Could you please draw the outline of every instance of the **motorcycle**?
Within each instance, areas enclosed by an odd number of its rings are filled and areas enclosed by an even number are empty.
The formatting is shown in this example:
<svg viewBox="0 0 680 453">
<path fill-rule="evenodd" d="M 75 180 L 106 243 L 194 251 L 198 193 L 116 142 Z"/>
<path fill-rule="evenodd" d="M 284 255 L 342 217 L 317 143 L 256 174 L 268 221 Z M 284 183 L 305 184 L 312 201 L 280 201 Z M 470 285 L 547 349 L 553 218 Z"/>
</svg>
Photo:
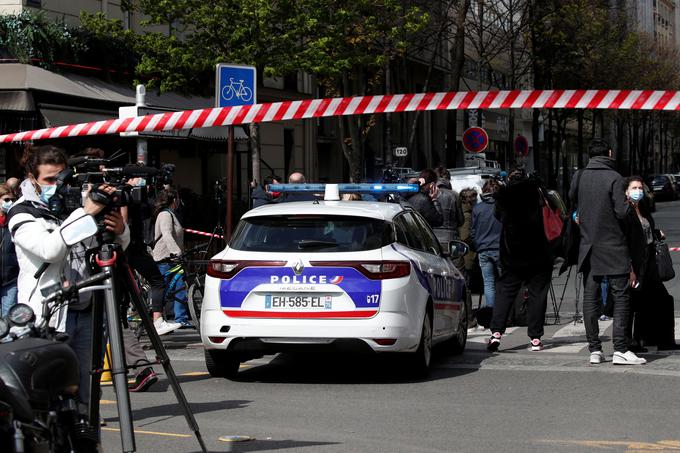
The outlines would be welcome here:
<svg viewBox="0 0 680 453">
<path fill-rule="evenodd" d="M 78 290 L 109 277 L 109 273 L 101 273 L 75 285 L 58 284 L 51 288 L 44 302 L 43 319 L 38 323 L 31 307 L 25 304 L 18 304 L 12 307 L 5 318 L 0 318 L 0 451 L 15 453 L 68 453 L 95 452 L 99 441 L 99 430 L 89 422 L 78 396 L 79 374 L 78 358 L 75 353 L 65 342 L 69 337 L 49 327 L 49 319 L 59 305 L 66 303 Z"/>
</svg>

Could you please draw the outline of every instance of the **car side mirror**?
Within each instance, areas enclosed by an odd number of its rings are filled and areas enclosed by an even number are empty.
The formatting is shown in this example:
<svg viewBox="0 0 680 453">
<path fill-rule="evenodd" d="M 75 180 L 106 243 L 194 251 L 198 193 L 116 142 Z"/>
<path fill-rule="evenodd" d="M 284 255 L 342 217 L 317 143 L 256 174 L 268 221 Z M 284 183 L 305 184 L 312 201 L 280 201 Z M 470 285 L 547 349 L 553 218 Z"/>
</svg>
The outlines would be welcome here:
<svg viewBox="0 0 680 453">
<path fill-rule="evenodd" d="M 60 234 L 66 245 L 71 246 L 91 237 L 97 233 L 98 229 L 97 224 L 92 216 L 88 215 L 83 215 L 83 216 L 61 227 Z"/>
<path fill-rule="evenodd" d="M 458 240 L 454 240 L 449 242 L 449 256 L 453 259 L 457 259 L 462 257 L 466 255 L 469 251 L 469 246 L 464 242 Z"/>
</svg>

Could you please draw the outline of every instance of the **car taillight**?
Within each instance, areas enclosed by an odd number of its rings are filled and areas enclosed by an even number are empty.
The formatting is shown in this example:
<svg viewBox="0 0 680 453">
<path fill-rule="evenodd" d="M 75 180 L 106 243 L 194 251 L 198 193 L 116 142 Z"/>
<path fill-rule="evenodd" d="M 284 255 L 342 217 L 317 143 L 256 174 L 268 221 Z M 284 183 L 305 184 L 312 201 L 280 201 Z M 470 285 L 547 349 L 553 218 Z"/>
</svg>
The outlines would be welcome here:
<svg viewBox="0 0 680 453">
<path fill-rule="evenodd" d="M 210 260 L 208 265 L 207 274 L 212 277 L 222 279 L 230 279 L 243 269 L 249 267 L 278 267 L 283 266 L 287 263 L 284 261 L 238 261 L 216 260 Z"/>
<path fill-rule="evenodd" d="M 313 266 L 328 267 L 350 267 L 356 269 L 369 279 L 376 280 L 392 279 L 404 277 L 410 275 L 410 264 L 406 261 L 348 261 L 332 262 L 322 261 L 320 262 L 314 261 L 309 263 Z"/>
</svg>

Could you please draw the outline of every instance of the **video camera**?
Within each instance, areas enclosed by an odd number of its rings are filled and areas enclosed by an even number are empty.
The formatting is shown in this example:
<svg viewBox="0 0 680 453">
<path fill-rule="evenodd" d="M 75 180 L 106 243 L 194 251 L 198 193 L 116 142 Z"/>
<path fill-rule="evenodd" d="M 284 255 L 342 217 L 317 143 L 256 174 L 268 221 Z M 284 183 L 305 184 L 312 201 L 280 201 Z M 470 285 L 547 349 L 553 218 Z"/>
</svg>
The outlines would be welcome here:
<svg viewBox="0 0 680 453">
<path fill-rule="evenodd" d="M 145 185 L 137 186 L 128 185 L 127 181 L 136 178 L 152 179 L 157 185 L 171 184 L 175 166 L 171 164 L 165 164 L 159 169 L 152 167 L 136 165 L 128 165 L 121 167 L 105 167 L 111 160 L 87 157 L 77 157 L 68 160 L 66 168 L 57 175 L 57 189 L 55 194 L 49 201 L 49 210 L 58 216 L 66 215 L 83 205 L 86 191 L 91 187 L 90 197 L 93 201 L 107 206 L 106 212 L 112 208 L 127 206 L 140 205 L 147 201 L 148 193 Z M 98 189 L 105 183 L 115 188 L 114 193 L 108 194 Z"/>
</svg>

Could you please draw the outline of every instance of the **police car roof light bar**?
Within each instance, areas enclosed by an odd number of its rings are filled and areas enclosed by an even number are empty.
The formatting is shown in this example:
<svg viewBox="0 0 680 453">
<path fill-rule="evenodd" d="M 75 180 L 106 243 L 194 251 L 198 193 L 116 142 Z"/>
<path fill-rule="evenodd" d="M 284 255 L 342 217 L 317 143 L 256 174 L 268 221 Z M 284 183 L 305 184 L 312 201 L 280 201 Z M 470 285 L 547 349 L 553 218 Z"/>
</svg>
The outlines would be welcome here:
<svg viewBox="0 0 680 453">
<path fill-rule="evenodd" d="M 352 183 L 344 183 L 342 184 L 333 184 L 338 187 L 339 193 L 383 193 L 387 194 L 392 193 L 415 193 L 419 191 L 419 184 L 391 184 L 369 183 L 354 184 Z M 275 192 L 302 192 L 325 193 L 326 187 L 332 184 L 271 184 L 269 190 Z"/>
</svg>

